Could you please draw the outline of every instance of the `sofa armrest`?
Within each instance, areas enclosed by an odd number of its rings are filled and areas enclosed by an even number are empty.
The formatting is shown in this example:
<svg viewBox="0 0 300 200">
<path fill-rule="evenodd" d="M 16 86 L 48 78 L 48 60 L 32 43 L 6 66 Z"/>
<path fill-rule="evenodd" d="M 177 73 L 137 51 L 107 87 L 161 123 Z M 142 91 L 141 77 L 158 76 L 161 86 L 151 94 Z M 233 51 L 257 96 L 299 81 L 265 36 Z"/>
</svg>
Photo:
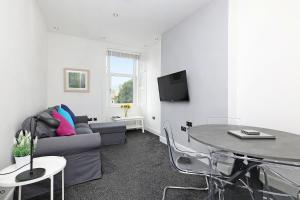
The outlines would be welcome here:
<svg viewBox="0 0 300 200">
<path fill-rule="evenodd" d="M 86 116 L 76 116 L 76 123 L 89 123 L 87 122 L 91 120 L 87 117 L 89 116 L 84 115 Z"/>
<path fill-rule="evenodd" d="M 56 137 L 43 138 L 38 140 L 37 145 L 36 152 L 35 150 L 34 156 L 61 156 L 79 153 L 97 149 L 99 149 L 101 144 L 101 137 L 99 133 L 92 133 L 90 134 L 86 134 L 70 136 Z"/>
</svg>

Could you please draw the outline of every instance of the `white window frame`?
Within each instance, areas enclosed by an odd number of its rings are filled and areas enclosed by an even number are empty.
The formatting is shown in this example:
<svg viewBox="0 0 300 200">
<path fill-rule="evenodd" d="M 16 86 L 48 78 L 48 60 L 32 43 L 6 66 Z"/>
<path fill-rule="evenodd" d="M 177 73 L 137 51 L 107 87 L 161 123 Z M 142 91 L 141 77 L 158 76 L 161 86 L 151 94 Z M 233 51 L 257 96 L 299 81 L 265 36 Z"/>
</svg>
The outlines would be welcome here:
<svg viewBox="0 0 300 200">
<path fill-rule="evenodd" d="M 112 77 L 123 77 L 132 78 L 133 82 L 133 101 L 131 104 L 134 106 L 138 104 L 138 69 L 139 59 L 136 59 L 132 58 L 137 62 L 134 62 L 133 71 L 133 73 L 131 74 L 116 73 L 112 73 L 110 69 L 110 55 L 107 55 L 106 61 L 107 65 L 108 83 L 108 105 L 110 105 L 112 107 L 120 107 L 121 104 L 124 104 L 122 103 L 112 103 L 111 98 L 111 90 Z"/>
</svg>

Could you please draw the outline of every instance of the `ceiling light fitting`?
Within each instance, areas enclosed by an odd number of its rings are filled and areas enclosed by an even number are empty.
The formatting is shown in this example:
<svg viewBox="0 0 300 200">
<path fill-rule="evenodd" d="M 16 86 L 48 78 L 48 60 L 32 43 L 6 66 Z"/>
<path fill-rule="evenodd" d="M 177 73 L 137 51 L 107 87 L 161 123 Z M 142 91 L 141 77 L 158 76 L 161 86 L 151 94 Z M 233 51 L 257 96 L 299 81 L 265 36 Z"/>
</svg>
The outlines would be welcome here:
<svg viewBox="0 0 300 200">
<path fill-rule="evenodd" d="M 59 31 L 60 28 L 57 26 L 53 26 L 53 30 L 55 31 Z"/>
</svg>

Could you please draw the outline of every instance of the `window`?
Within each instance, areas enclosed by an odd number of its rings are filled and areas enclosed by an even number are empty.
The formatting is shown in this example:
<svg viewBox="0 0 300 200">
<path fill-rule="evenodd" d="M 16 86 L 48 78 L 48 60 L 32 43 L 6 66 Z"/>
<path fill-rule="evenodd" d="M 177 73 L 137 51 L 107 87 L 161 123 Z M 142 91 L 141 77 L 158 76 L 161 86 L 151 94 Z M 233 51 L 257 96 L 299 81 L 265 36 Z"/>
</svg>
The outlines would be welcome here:
<svg viewBox="0 0 300 200">
<path fill-rule="evenodd" d="M 138 60 L 139 56 L 137 55 L 118 52 L 112 51 L 108 51 L 107 60 L 108 71 L 109 75 L 110 87 L 110 93 L 109 100 L 112 105 L 126 103 L 133 103 L 133 104 L 137 103 L 137 72 Z"/>
</svg>

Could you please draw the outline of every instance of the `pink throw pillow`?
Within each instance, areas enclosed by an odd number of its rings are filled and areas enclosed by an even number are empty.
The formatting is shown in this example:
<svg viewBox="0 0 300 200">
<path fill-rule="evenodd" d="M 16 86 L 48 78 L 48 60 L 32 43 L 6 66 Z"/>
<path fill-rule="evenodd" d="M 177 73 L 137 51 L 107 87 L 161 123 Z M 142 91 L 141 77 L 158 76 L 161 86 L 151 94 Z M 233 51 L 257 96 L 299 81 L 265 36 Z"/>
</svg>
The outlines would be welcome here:
<svg viewBox="0 0 300 200">
<path fill-rule="evenodd" d="M 60 121 L 60 125 L 59 126 L 56 130 L 56 135 L 59 136 L 68 136 L 75 135 L 75 130 L 69 122 L 60 114 L 55 110 L 53 110 L 51 114 L 53 117 L 59 121 Z"/>
</svg>

